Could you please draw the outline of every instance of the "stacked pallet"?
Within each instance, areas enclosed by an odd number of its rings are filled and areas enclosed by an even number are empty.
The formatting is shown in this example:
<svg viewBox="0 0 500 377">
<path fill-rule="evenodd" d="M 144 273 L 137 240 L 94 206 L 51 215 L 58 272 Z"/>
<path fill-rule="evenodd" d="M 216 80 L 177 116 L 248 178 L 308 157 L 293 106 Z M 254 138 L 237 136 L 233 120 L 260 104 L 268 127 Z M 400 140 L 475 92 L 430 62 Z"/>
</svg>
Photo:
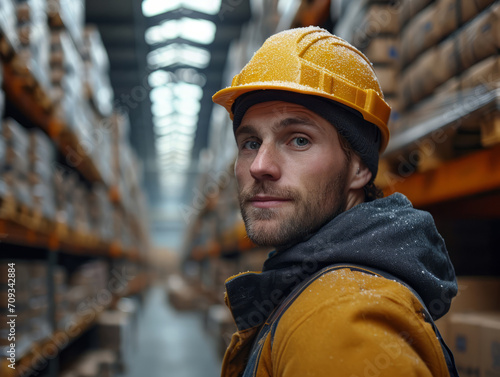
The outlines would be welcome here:
<svg viewBox="0 0 500 377">
<path fill-rule="evenodd" d="M 400 51 L 399 22 L 399 7 L 392 1 L 368 1 L 361 11 L 361 21 L 358 27 L 355 28 L 353 35 L 353 42 L 368 58 L 372 62 L 386 100 L 390 105 L 392 109 L 391 120 L 391 125 L 397 123 L 393 121 L 399 119 L 400 113 L 400 103 L 398 89 Z"/>
<path fill-rule="evenodd" d="M 46 91 L 50 91 L 50 82 L 48 73 L 49 69 L 50 31 L 48 23 L 45 0 L 19 0 L 16 5 L 17 17 L 17 33 L 20 44 L 18 54 L 19 59 L 17 67 L 18 71 L 28 77 L 33 77 L 38 84 Z"/>
<path fill-rule="evenodd" d="M 498 28 L 499 7 L 494 6 L 481 13 L 488 6 L 492 4 L 493 0 L 486 0 L 477 2 L 441 0 L 430 5 L 417 14 L 402 28 L 402 42 L 401 61 L 403 68 L 401 84 L 401 89 L 405 108 L 410 108 L 427 96 L 433 94 L 437 87 L 454 78 L 459 79 L 465 70 L 486 58 L 495 54 L 499 32 Z"/>
<path fill-rule="evenodd" d="M 6 195 L 4 199 L 18 204 L 19 209 L 22 214 L 27 214 L 28 209 L 32 207 L 32 200 L 30 194 L 28 179 L 29 169 L 29 163 L 27 159 L 29 144 L 29 133 L 15 121 L 11 119 L 7 119 L 1 126 L 1 137 L 5 146 L 5 155 L 3 163 L 3 169 L 2 174 L 6 189 Z"/>
<path fill-rule="evenodd" d="M 48 278 L 47 264 L 42 261 L 20 261 L 14 260 L 15 272 L 15 305 L 17 317 L 15 319 L 15 335 L 17 352 L 20 357 L 24 354 L 28 352 L 32 344 L 39 342 L 47 338 L 52 332 L 48 309 L 49 305 L 48 291 L 46 282 Z M 3 263 L 1 267 L 0 282 L 2 303 L 0 305 L 0 312 L 6 316 L 8 312 L 7 303 L 12 302 L 8 300 L 8 289 L 13 280 L 8 278 L 8 264 Z M 4 347 L 10 346 L 9 336 L 10 327 L 6 321 L 1 321 L 3 322 L 0 326 L 0 348 L 3 354 Z"/>
<path fill-rule="evenodd" d="M 0 7 L 0 56 L 6 57 L 10 55 L 17 50 L 19 43 L 18 35 L 16 28 L 16 22 L 17 18 L 15 12 L 16 12 L 13 0 L 3 0 L 2 3 L 2 7 Z"/>
<path fill-rule="evenodd" d="M 494 97 L 494 91 L 499 87 L 500 67 L 498 51 L 500 30 L 500 3 L 491 0 L 477 1 L 439 0 L 430 4 L 407 20 L 403 19 L 401 38 L 401 78 L 399 91 L 404 115 L 398 125 L 402 132 L 412 130 L 415 125 L 430 120 L 440 123 L 437 127 L 453 126 L 446 131 L 445 141 L 438 143 L 437 153 L 428 154 L 421 150 L 417 161 L 413 161 L 419 171 L 426 171 L 436 168 L 445 160 L 451 159 L 464 152 L 494 145 L 500 141 L 498 126 L 498 115 L 491 114 L 491 106 L 493 99 L 489 101 L 489 106 L 483 105 L 481 101 L 490 95 Z M 433 146 L 437 142 L 432 140 Z"/>
<path fill-rule="evenodd" d="M 28 149 L 28 160 L 30 165 L 29 174 L 29 185 L 31 193 L 32 203 L 32 215 L 33 221 L 39 221 L 43 219 L 47 219 L 53 221 L 56 219 L 54 170 L 55 154 L 56 152 L 55 147 L 47 135 L 38 129 L 32 129 L 29 134 L 30 138 L 30 143 Z"/>
<path fill-rule="evenodd" d="M 51 222 L 59 239 L 68 246 L 76 242 L 91 248 L 96 245 L 117 242 L 128 250 L 146 250 L 147 243 L 146 201 L 140 184 L 141 174 L 138 159 L 130 146 L 128 132 L 117 129 L 127 129 L 127 116 L 113 113 L 113 96 L 109 81 L 109 62 L 98 30 L 91 25 L 85 26 L 83 18 L 85 6 L 83 1 L 43 0 L 20 0 L 15 2 L 6 1 L 0 15 L 0 35 L 2 43 L 9 47 L 3 54 L 7 84 L 6 93 L 9 101 L 17 110 L 9 109 L 8 117 L 0 128 L 0 209 L 11 214 L 10 218 L 32 228 L 42 224 L 45 233 L 53 233 L 53 229 L 47 229 L 47 221 Z M 5 105 L 2 99 L 0 109 Z"/>
</svg>

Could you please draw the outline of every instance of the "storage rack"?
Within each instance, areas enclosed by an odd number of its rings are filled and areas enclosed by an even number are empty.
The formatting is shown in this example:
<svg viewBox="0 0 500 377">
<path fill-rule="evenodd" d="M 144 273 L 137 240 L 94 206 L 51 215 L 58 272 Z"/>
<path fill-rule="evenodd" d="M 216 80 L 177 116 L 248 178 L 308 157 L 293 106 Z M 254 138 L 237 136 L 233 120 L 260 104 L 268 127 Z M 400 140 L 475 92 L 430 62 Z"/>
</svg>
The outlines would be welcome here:
<svg viewBox="0 0 500 377">
<path fill-rule="evenodd" d="M 148 261 L 149 240 L 147 223 L 144 215 L 145 198 L 139 186 L 134 197 L 127 196 L 117 176 L 105 176 L 95 160 L 85 147 L 80 135 L 71 128 L 66 119 L 61 116 L 46 89 L 25 59 L 21 59 L 15 24 L 8 24 L 7 20 L 16 20 L 15 13 L 6 18 L 3 13 L 0 28 L 0 45 L 2 72 L 2 91 L 5 99 L 7 115 L 15 119 L 24 127 L 43 131 L 57 151 L 58 160 L 54 161 L 63 173 L 69 172 L 88 188 L 97 185 L 104 188 L 110 204 L 116 213 L 124 215 L 125 221 L 111 236 L 104 238 L 93 229 L 72 228 L 62 218 L 49 219 L 31 207 L 17 200 L 15 195 L 0 194 L 0 246 L 2 267 L 2 319 L 5 313 L 7 275 L 3 276 L 8 262 L 18 265 L 18 288 L 22 288 L 20 276 L 32 280 L 33 276 L 27 276 L 25 269 L 33 265 L 42 269 L 37 288 L 43 292 L 43 310 L 40 317 L 47 320 L 47 331 L 40 337 L 17 342 L 15 369 L 9 367 L 10 363 L 2 352 L 0 366 L 1 376 L 58 376 L 68 364 L 64 356 L 68 349 L 76 347 L 82 352 L 91 344 L 96 345 L 95 326 L 100 313 L 110 308 L 114 308 L 121 297 L 140 295 L 150 283 Z M 101 291 L 94 290 L 92 294 L 107 293 L 106 299 L 95 308 L 91 317 L 78 312 L 69 313 L 63 325 L 59 318 L 61 288 L 66 288 L 67 280 L 75 272 L 89 264 L 97 263 L 107 278 L 100 287 Z M 65 22 L 60 10 L 47 19 L 53 30 L 67 32 L 75 42 L 78 25 Z M 119 115 L 111 114 L 98 119 L 119 128 Z M 109 285 L 113 278 L 121 279 L 112 289 Z M 14 3 L 2 2 L 3 11 Z M 20 303 L 26 291 L 18 290 Z M 137 180 L 140 173 L 132 168 L 132 172 Z M 122 233 L 130 233 L 133 238 L 123 238 Z M 86 295 L 82 299 L 97 299 Z M 2 339 L 6 328 L 1 327 Z M 30 296 L 35 288 L 30 286 Z M 23 320 L 20 312 L 19 323 Z"/>
</svg>

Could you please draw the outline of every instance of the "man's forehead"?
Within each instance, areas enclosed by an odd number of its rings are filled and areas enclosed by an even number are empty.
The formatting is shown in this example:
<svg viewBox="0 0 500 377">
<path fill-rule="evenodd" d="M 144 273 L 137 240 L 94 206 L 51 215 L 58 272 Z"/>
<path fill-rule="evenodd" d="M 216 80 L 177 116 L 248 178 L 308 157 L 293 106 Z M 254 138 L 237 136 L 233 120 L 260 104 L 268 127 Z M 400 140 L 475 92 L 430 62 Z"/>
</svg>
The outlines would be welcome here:
<svg viewBox="0 0 500 377">
<path fill-rule="evenodd" d="M 290 126 L 299 125 L 310 128 L 315 128 L 320 130 L 335 131 L 331 124 L 323 118 L 317 114 L 303 106 L 298 104 L 281 101 L 270 101 L 257 104 L 249 108 L 243 117 L 241 124 L 235 132 L 235 135 L 246 133 L 256 133 L 258 129 L 267 129 L 271 131 L 277 132 Z"/>
<path fill-rule="evenodd" d="M 281 101 L 267 101 L 265 102 L 258 103 L 252 106 L 246 111 L 245 116 L 249 113 L 271 112 L 277 115 L 281 114 L 285 114 L 288 112 L 304 112 L 314 114 L 314 112 L 299 104 L 289 102 Z"/>
<path fill-rule="evenodd" d="M 241 123 L 242 125 L 249 122 L 251 123 L 253 118 L 254 119 L 258 118 L 260 121 L 264 120 L 268 124 L 274 124 L 278 125 L 288 118 L 290 118 L 289 124 L 298 123 L 299 119 L 304 123 L 321 123 L 324 119 L 314 112 L 303 106 L 298 104 L 282 101 L 268 101 L 252 105 L 246 112 L 242 119 Z"/>
</svg>

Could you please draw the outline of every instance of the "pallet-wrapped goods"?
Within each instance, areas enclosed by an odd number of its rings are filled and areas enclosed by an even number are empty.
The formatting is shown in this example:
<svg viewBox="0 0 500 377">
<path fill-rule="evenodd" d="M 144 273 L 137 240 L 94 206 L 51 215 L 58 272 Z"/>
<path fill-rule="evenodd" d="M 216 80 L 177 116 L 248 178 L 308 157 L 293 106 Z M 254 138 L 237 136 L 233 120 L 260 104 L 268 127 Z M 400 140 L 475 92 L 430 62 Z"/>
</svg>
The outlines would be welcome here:
<svg viewBox="0 0 500 377">
<path fill-rule="evenodd" d="M 399 32 L 400 28 L 399 19 L 399 8 L 393 4 L 384 4 L 377 3 L 368 5 L 362 18 L 360 25 L 354 29 L 353 38 L 354 44 L 360 48 L 363 49 L 370 40 L 380 35 L 387 36 L 396 36 Z"/>
<path fill-rule="evenodd" d="M 33 216 L 41 217 L 51 220 L 55 220 L 56 215 L 55 196 L 54 190 L 55 146 L 48 136 L 39 129 L 32 129 L 29 134 L 29 153 L 28 158 L 30 165 L 29 177 L 30 189 L 33 204 L 32 206 Z"/>
<path fill-rule="evenodd" d="M 65 30 L 55 30 L 51 32 L 51 45 L 50 60 L 51 82 L 54 89 L 51 93 L 51 97 L 57 110 L 57 114 L 66 124 L 72 130 L 77 131 L 82 127 L 77 118 L 77 113 L 84 99 L 84 89 L 83 85 L 84 79 L 83 61 L 74 43 Z"/>
<path fill-rule="evenodd" d="M 18 204 L 23 206 L 25 210 L 29 210 L 32 206 L 32 199 L 30 193 L 28 178 L 29 172 L 29 162 L 27 158 L 29 146 L 29 135 L 27 130 L 12 118 L 8 118 L 3 121 L 2 128 L 3 137 L 5 141 L 5 157 L 4 170 L 2 174 L 7 190 L 7 195 L 15 200 Z"/>
<path fill-rule="evenodd" d="M 395 94 L 398 90 L 398 76 L 399 72 L 396 67 L 392 66 L 379 65 L 374 67 L 378 80 L 382 88 L 384 95 L 388 95 Z"/>
<path fill-rule="evenodd" d="M 48 266 L 46 261 L 40 260 L 21 260 L 12 259 L 8 260 L 1 260 L 2 264 L 0 271 L 0 288 L 0 312 L 6 312 L 8 303 L 7 286 L 7 270 L 9 263 L 14 263 L 15 273 L 16 292 L 15 299 L 16 299 L 15 306 L 17 316 L 15 322 L 16 351 L 16 356 L 20 358 L 28 352 L 32 345 L 45 339 L 51 335 L 52 329 L 49 318 L 48 301 L 48 292 L 46 282 L 48 278 Z M 0 323 L 0 356 L 5 356 L 10 344 L 7 337 L 10 327 L 7 321 Z"/>
<path fill-rule="evenodd" d="M 50 26 L 54 29 L 63 29 L 67 30 L 73 41 L 78 48 L 83 47 L 83 36 L 85 20 L 85 0 L 47 0 L 47 8 Z"/>
<path fill-rule="evenodd" d="M 89 199 L 89 215 L 92 232 L 98 236 L 100 240 L 110 243 L 113 239 L 113 207 L 110 200 L 108 190 L 102 185 L 98 184 L 94 184 L 90 192 Z"/>
<path fill-rule="evenodd" d="M 412 61 L 421 53 L 438 42 L 440 36 L 439 25 L 436 24 L 435 16 L 436 10 L 436 3 L 433 3 L 415 16 L 403 30 L 401 36 L 401 62 L 403 65 Z"/>
<path fill-rule="evenodd" d="M 49 68 L 50 34 L 49 27 L 47 21 L 47 5 L 45 0 L 21 0 L 17 2 L 17 22 L 18 38 L 20 43 L 18 53 L 19 63 L 16 67 L 22 74 L 31 75 L 44 90 L 48 92 L 51 89 Z"/>
<path fill-rule="evenodd" d="M 445 37 L 461 27 L 467 22 L 471 20 L 486 8 L 495 2 L 495 0 L 476 0 L 472 1 L 468 0 L 438 0 L 435 16 L 436 24 L 439 25 L 440 33 L 441 38 Z"/>
<path fill-rule="evenodd" d="M 460 28 L 475 17 L 487 7 L 492 4 L 495 0 L 482 0 L 478 1 L 462 0 L 437 0 L 418 13 L 402 28 L 401 37 L 401 63 L 405 65 L 410 63 L 418 56 L 430 47 L 435 45 L 448 36 Z"/>
<path fill-rule="evenodd" d="M 424 98 L 432 94 L 435 89 L 450 79 L 461 74 L 475 64 L 492 56 L 496 56 L 500 45 L 500 4 L 495 4 L 439 44 L 430 48 L 401 73 L 400 90 L 405 108 L 409 107 Z"/>
<path fill-rule="evenodd" d="M 74 229 L 75 225 L 75 213 L 73 200 L 71 200 L 73 192 L 79 183 L 78 175 L 73 171 L 61 166 L 56 171 L 54 178 L 54 183 L 56 202 L 55 200 L 56 208 L 56 218 L 61 227 L 61 232 L 60 237 L 63 238 L 68 236 L 69 229 Z"/>
<path fill-rule="evenodd" d="M 18 49 L 19 45 L 19 38 L 16 25 L 17 21 L 15 2 L 14 0 L 1 0 L 0 3 L 0 53 L 4 56 L 9 56 Z"/>
<path fill-rule="evenodd" d="M 95 26 L 87 25 L 84 31 L 84 42 L 82 50 L 82 56 L 84 61 L 85 71 L 85 82 L 86 96 L 89 98 L 97 112 L 102 116 L 107 116 L 111 115 L 113 108 L 113 92 L 109 78 L 109 61 L 107 53 L 102 41 L 99 31 Z"/>
<path fill-rule="evenodd" d="M 381 64 L 388 64 L 394 66 L 396 66 L 399 60 L 400 55 L 399 52 L 400 47 L 399 38 L 395 36 L 381 36 L 371 40 L 369 44 L 363 49 L 363 52 L 374 65 Z"/>
<path fill-rule="evenodd" d="M 73 230 L 80 236 L 88 236 L 91 232 L 91 228 L 89 214 L 89 193 L 87 188 L 82 184 L 80 184 L 75 187 L 71 196 L 71 201 L 73 202 L 74 214 L 74 226 Z"/>
<path fill-rule="evenodd" d="M 404 27 L 408 21 L 412 19 L 427 6 L 434 1 L 432 0 L 404 0 L 400 2 L 399 22 L 401 27 Z"/>
</svg>

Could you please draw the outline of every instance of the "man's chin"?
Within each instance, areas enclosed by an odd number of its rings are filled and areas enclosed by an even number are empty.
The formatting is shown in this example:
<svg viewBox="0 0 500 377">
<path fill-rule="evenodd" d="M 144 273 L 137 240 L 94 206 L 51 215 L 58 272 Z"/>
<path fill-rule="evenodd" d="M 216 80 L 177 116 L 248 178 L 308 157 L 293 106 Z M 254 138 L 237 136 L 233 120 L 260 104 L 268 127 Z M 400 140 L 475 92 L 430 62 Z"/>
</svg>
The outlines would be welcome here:
<svg viewBox="0 0 500 377">
<path fill-rule="evenodd" d="M 246 225 L 247 233 L 249 237 L 256 245 L 263 246 L 275 246 L 276 239 L 276 235 L 279 234 L 279 229 L 278 227 L 279 223 L 273 220 L 259 220 L 253 219 L 250 221 L 245 223 Z"/>
</svg>

